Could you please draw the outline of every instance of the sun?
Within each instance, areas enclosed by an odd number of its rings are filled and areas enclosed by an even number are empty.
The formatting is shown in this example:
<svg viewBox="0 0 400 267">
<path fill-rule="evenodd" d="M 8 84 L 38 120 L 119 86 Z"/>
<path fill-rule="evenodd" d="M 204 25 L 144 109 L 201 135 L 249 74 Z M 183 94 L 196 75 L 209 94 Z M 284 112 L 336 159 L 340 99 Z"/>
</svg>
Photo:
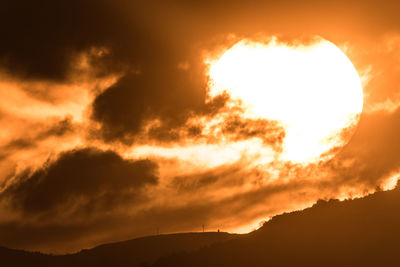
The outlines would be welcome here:
<svg viewBox="0 0 400 267">
<path fill-rule="evenodd" d="M 240 41 L 215 58 L 208 59 L 209 69 L 209 97 L 212 98 L 223 93 L 229 94 L 232 102 L 239 100 L 245 110 L 244 116 L 251 118 L 260 118 L 279 122 L 285 130 L 282 152 L 279 156 L 281 160 L 299 163 L 306 163 L 331 157 L 334 151 L 348 142 L 349 138 L 348 130 L 357 125 L 363 105 L 363 92 L 360 78 L 354 66 L 347 56 L 334 44 L 321 38 L 314 39 L 313 43 L 290 45 L 273 38 L 268 42 L 258 42 L 247 40 Z"/>
</svg>

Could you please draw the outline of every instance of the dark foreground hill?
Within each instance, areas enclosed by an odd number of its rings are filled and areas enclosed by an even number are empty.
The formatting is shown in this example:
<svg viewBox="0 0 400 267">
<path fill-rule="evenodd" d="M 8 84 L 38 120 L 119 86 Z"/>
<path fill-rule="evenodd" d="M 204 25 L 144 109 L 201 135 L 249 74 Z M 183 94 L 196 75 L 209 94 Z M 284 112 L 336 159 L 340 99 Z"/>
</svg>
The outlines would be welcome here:
<svg viewBox="0 0 400 267">
<path fill-rule="evenodd" d="M 311 208 L 301 211 L 280 215 L 275 217 L 258 230 L 246 235 L 230 235 L 226 233 L 196 233 L 154 236 L 101 246 L 75 254 L 60 256 L 52 256 L 6 249 L 0 249 L 1 266 L 111 266 L 151 266 L 155 267 L 168 266 L 331 266 L 400 266 L 400 188 L 385 192 L 379 192 L 361 199 L 349 200 L 341 202 L 336 200 L 327 201 L 320 201 Z"/>
<path fill-rule="evenodd" d="M 154 263 L 158 258 L 176 253 L 193 251 L 212 244 L 225 241 L 236 238 L 239 235 L 224 233 L 209 232 L 205 233 L 190 233 L 163 235 L 145 237 L 122 242 L 102 245 L 89 250 L 84 250 L 76 254 L 64 255 L 57 255 L 55 256 L 9 249 L 0 246 L 0 266 L 9 267 L 17 267 L 21 266 L 28 267 L 32 266 L 43 267 L 89 267 L 94 266 L 98 267 L 107 266 L 123 267 L 127 266 L 132 267 Z"/>
<path fill-rule="evenodd" d="M 400 266 L 400 188 L 385 192 L 379 192 L 361 199 L 342 201 L 333 200 L 326 202 L 321 200 L 311 208 L 305 210 L 277 216 L 268 222 L 260 229 L 239 239 L 211 246 L 192 253 L 183 253 L 159 259 L 152 267 L 171 266 L 276 266 Z"/>
</svg>

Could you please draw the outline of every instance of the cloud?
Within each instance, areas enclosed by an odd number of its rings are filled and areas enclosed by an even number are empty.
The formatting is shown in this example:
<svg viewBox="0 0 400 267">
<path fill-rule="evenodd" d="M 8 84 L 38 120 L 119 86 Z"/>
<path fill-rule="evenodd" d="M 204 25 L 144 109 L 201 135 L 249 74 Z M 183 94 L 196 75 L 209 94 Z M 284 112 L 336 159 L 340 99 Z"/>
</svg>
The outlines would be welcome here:
<svg viewBox="0 0 400 267">
<path fill-rule="evenodd" d="M 93 54 L 88 59 L 100 67 L 97 73 L 101 74 L 105 67 L 109 71 L 118 71 L 118 65 L 122 65 L 131 58 L 123 59 L 127 54 L 134 55 L 141 55 L 131 45 L 135 43 L 139 47 L 144 40 L 149 40 L 144 32 L 137 31 L 127 31 L 135 25 L 124 16 L 116 18 L 117 6 L 90 0 L 69 2 L 55 4 L 53 1 L 41 0 L 34 4 L 23 1 L 5 1 L 0 16 L 2 25 L 9 25 L 1 30 L 4 41 L 0 47 L 0 60 L 2 67 L 10 73 L 26 79 L 65 80 L 75 68 L 76 60 L 81 53 L 89 51 L 94 48 L 101 49 L 108 46 L 113 48 L 113 60 L 110 60 L 110 56 L 105 54 Z M 130 6 L 122 1 L 118 1 L 125 7 Z M 132 13 L 137 9 L 132 8 Z"/>
<path fill-rule="evenodd" d="M 126 143 L 132 143 L 136 136 L 149 122 L 157 120 L 159 125 L 153 126 L 148 133 L 152 138 L 168 142 L 169 140 L 176 141 L 181 137 L 174 131 L 184 126 L 189 118 L 198 115 L 211 115 L 217 113 L 220 108 L 224 106 L 224 99 L 221 97 L 209 103 L 205 103 L 206 96 L 205 91 L 206 85 L 205 74 L 193 77 L 194 74 L 183 71 L 174 66 L 168 66 L 164 69 L 158 70 L 157 68 L 153 69 L 145 70 L 138 74 L 129 74 L 122 78 L 115 84 L 106 90 L 95 99 L 93 106 L 93 118 L 97 121 L 101 122 L 103 135 L 107 141 L 112 141 L 119 140 Z"/>
<path fill-rule="evenodd" d="M 114 204 L 118 205 L 120 199 L 133 201 L 145 185 L 156 185 L 158 180 L 156 164 L 148 160 L 132 161 L 122 159 L 119 155 L 109 151 L 104 152 L 90 148 L 62 153 L 56 161 L 47 163 L 43 168 L 31 173 L 27 171 L 21 175 L 3 192 L 2 197 L 9 201 L 12 206 L 29 214 L 38 214 L 61 208 L 68 209 L 68 205 L 77 205 L 78 209 L 87 207 L 96 203 L 96 209 L 108 208 Z M 57 214 L 61 211 L 56 210 Z"/>
<path fill-rule="evenodd" d="M 278 122 L 274 121 L 270 121 L 261 119 L 253 119 L 243 118 L 237 115 L 233 115 L 225 119 L 224 124 L 222 128 L 222 134 L 225 136 L 231 136 L 232 141 L 244 140 L 254 138 L 256 137 L 261 139 L 264 144 L 273 146 L 279 149 L 281 145 L 285 136 L 285 130 L 280 126 Z"/>
<path fill-rule="evenodd" d="M 400 158 L 397 152 L 400 148 L 400 143 L 398 137 L 400 129 L 398 127 L 400 121 L 400 108 L 392 113 L 380 112 L 372 114 L 363 114 L 358 128 L 350 143 L 342 151 L 335 160 L 336 163 L 352 162 L 349 168 L 338 168 L 337 177 L 344 180 L 353 180 L 359 183 L 364 183 L 372 185 L 376 185 L 382 183 L 381 179 L 397 169 L 400 164 Z"/>
<path fill-rule="evenodd" d="M 54 137 L 52 136 L 60 137 L 65 135 L 74 131 L 74 126 L 71 120 L 71 117 L 66 117 L 66 118 L 52 124 L 48 126 L 41 125 L 37 125 L 40 130 L 38 133 L 34 133 L 33 132 L 34 136 L 28 138 L 25 134 L 25 138 L 18 138 L 11 141 L 1 148 L 4 154 L 4 151 L 23 149 L 26 148 L 34 147 L 36 142 L 39 142 L 49 137 Z"/>
</svg>

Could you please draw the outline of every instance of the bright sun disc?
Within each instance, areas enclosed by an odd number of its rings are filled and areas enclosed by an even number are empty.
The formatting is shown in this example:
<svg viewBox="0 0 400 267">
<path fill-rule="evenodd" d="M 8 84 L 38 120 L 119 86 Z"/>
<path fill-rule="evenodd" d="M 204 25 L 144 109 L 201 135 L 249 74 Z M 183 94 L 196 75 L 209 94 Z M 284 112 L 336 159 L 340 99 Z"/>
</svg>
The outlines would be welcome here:
<svg viewBox="0 0 400 267">
<path fill-rule="evenodd" d="M 278 121 L 285 130 L 286 134 L 282 145 L 283 151 L 280 156 L 282 160 L 303 163 L 323 159 L 320 157 L 335 148 L 341 147 L 348 141 L 348 137 L 343 134 L 344 130 L 353 128 L 357 125 L 363 104 L 363 94 L 360 78 L 352 63 L 342 51 L 332 43 L 323 39 L 319 39 L 312 44 L 292 46 L 272 39 L 269 43 L 254 42 L 246 40 L 241 41 L 226 51 L 217 59 L 208 61 L 210 67 L 209 72 L 210 81 L 209 88 L 209 94 L 211 98 L 226 92 L 231 96 L 232 101 L 240 100 L 246 111 L 244 115 L 249 118 L 259 118 Z"/>
</svg>

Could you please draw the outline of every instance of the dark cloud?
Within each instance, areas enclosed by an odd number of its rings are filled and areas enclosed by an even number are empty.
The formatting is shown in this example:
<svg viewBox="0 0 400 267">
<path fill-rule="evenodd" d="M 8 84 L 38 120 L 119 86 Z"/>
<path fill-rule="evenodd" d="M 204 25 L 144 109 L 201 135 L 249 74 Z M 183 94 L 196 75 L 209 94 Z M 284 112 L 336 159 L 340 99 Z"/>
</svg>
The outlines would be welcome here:
<svg viewBox="0 0 400 267">
<path fill-rule="evenodd" d="M 120 5 L 112 5 L 104 1 L 85 0 L 81 1 L 64 1 L 56 3 L 52 1 L 43 0 L 33 3 L 25 1 L 8 1 L 3 2 L 0 15 L 1 31 L 4 41 L 0 46 L 0 62 L 7 71 L 15 75 L 30 79 L 65 80 L 68 76 L 79 53 L 88 52 L 94 48 L 106 48 L 112 50 L 109 55 L 100 56 L 96 53 L 88 56 L 97 66 L 117 68 L 112 71 L 118 71 L 118 65 L 128 64 L 134 56 L 140 57 L 147 50 L 143 48 L 152 44 L 147 33 L 135 27 L 133 20 L 125 16 L 117 16 L 118 12 L 127 7 L 127 1 L 119 1 Z M 134 1 L 129 6 L 132 12 L 133 18 L 137 10 Z"/>
<path fill-rule="evenodd" d="M 205 94 L 206 82 L 204 76 L 195 76 L 195 73 L 191 73 L 178 69 L 177 65 L 171 65 L 161 70 L 146 70 L 139 74 L 131 74 L 124 77 L 114 85 L 101 94 L 95 99 L 93 107 L 93 118 L 102 123 L 103 135 L 107 141 L 121 140 L 129 144 L 134 138 L 135 134 L 141 131 L 144 126 L 152 120 L 158 120 L 158 123 L 150 128 L 148 133 L 150 138 L 167 141 L 173 140 L 174 141 L 179 140 L 180 136 L 177 132 L 187 121 L 190 117 L 198 115 L 212 115 L 217 113 L 219 108 L 224 106 L 226 98 L 222 96 L 209 103 L 205 103 Z"/>
<path fill-rule="evenodd" d="M 2 198 L 7 200 L 18 209 L 28 213 L 38 213 L 51 211 L 58 208 L 68 208 L 65 206 L 78 203 L 78 207 L 82 204 L 85 208 L 94 205 L 96 209 L 107 207 L 113 204 L 117 204 L 122 199 L 130 199 L 131 194 L 134 198 L 145 185 L 154 185 L 158 181 L 156 164 L 148 160 L 131 161 L 122 159 L 118 154 L 110 151 L 103 152 L 92 148 L 85 148 L 87 149 L 76 150 L 63 153 L 55 162 L 48 162 L 42 169 L 38 170 L 31 174 L 27 172 L 16 179 L 13 185 L 9 186 L 2 194 Z"/>
<path fill-rule="evenodd" d="M 285 131 L 283 127 L 279 125 L 279 123 L 275 121 L 271 121 L 260 119 L 250 119 L 239 117 L 241 116 L 230 116 L 224 121 L 224 125 L 222 129 L 222 133 L 226 135 L 231 137 L 233 141 L 244 140 L 251 139 L 256 137 L 261 139 L 266 145 L 270 145 L 278 149 L 281 145 L 285 136 Z"/>
</svg>

